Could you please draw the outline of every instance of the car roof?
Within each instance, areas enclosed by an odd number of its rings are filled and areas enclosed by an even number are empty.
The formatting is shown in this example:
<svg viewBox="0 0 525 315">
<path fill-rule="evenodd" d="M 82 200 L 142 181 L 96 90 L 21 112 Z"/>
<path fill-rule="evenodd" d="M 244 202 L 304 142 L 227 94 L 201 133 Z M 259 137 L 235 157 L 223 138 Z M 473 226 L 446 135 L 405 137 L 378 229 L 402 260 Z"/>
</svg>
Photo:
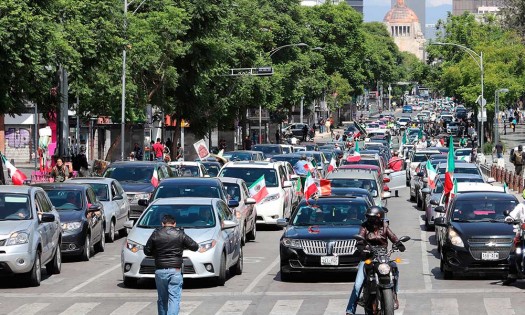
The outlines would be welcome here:
<svg viewBox="0 0 525 315">
<path fill-rule="evenodd" d="M 455 173 L 454 176 L 454 178 L 460 179 L 463 178 L 483 178 L 482 175 L 478 174 L 460 173 Z M 446 175 L 445 173 L 441 173 L 443 174 L 439 174 L 439 179 L 444 179 Z"/>
<path fill-rule="evenodd" d="M 117 162 L 112 162 L 108 167 L 108 168 L 113 167 L 117 167 L 128 166 L 132 167 L 143 166 L 154 166 L 160 163 L 161 164 L 165 164 L 165 162 L 159 161 L 115 161 Z"/>
<path fill-rule="evenodd" d="M 58 189 L 79 190 L 84 190 L 91 186 L 88 186 L 90 185 L 78 183 L 80 184 L 66 183 L 39 183 L 35 184 L 32 185 L 39 187 L 40 187 L 45 190 L 48 189 L 56 190 Z"/>
<path fill-rule="evenodd" d="M 327 175 L 328 179 L 332 178 L 357 179 L 377 179 L 377 171 L 375 170 L 363 169 L 337 169 Z"/>
<path fill-rule="evenodd" d="M 496 186 L 486 183 L 470 183 L 464 182 L 466 183 L 457 183 L 457 187 L 458 193 L 464 193 L 481 192 L 486 193 L 490 192 L 495 193 L 505 193 L 505 189 L 504 187 Z M 484 193 L 479 195 L 484 196 Z"/>
<path fill-rule="evenodd" d="M 361 201 L 366 204 L 366 200 L 364 198 L 357 196 L 321 196 L 319 197 L 314 199 L 314 198 L 309 199 L 308 201 L 304 199 L 300 202 L 300 205 L 306 204 L 311 205 L 326 203 L 330 203 L 335 202 L 342 203 L 350 201 Z"/>
<path fill-rule="evenodd" d="M 195 161 L 173 161 L 168 163 L 169 166 L 186 166 L 184 165 L 191 166 L 198 166 L 202 163 L 201 162 Z"/>
<path fill-rule="evenodd" d="M 232 167 L 233 168 L 273 168 L 277 165 L 276 162 L 256 161 L 231 161 L 226 163 L 223 167 L 224 168 Z"/>
<path fill-rule="evenodd" d="M 0 192 L 3 193 L 20 193 L 27 194 L 32 190 L 39 188 L 39 187 L 23 185 L 17 186 L 19 185 L 0 185 Z"/>
<path fill-rule="evenodd" d="M 220 177 L 219 180 L 224 183 L 233 183 L 240 184 L 245 181 L 244 180 L 239 178 L 229 177 Z"/>
<path fill-rule="evenodd" d="M 472 168 L 470 169 L 478 168 L 476 164 L 465 162 L 467 161 L 460 160 L 462 161 L 455 161 L 455 168 Z M 447 164 L 446 160 L 442 162 L 440 162 L 437 167 L 440 168 L 446 168 Z"/>
<path fill-rule="evenodd" d="M 331 187 L 332 191 L 335 190 L 340 191 L 344 191 L 360 193 L 368 194 L 371 193 L 367 190 L 362 188 L 350 187 Z"/>
<path fill-rule="evenodd" d="M 106 177 L 77 177 L 75 178 L 71 178 L 66 180 L 66 183 L 80 183 L 78 184 L 85 183 L 102 183 L 109 184 L 117 180 L 112 178 Z"/>
<path fill-rule="evenodd" d="M 188 185 L 201 184 L 206 185 L 210 185 L 219 183 L 221 181 L 217 178 L 213 177 L 173 177 L 171 178 L 166 178 L 161 181 L 161 184 L 166 185 L 175 185 L 173 184 L 182 185 L 186 184 Z"/>
<path fill-rule="evenodd" d="M 168 198 L 159 198 L 154 200 L 151 204 L 152 205 L 213 205 L 215 202 L 223 200 L 222 199 L 216 198 L 194 197 L 187 197 L 183 198 L 177 197 L 172 197 Z"/>
<path fill-rule="evenodd" d="M 342 165 L 338 168 L 343 169 L 369 169 L 376 170 L 380 169 L 380 167 L 376 165 L 366 164 L 345 164 L 347 165 Z"/>
<path fill-rule="evenodd" d="M 457 200 L 465 199 L 470 200 L 497 199 L 501 199 L 516 200 L 517 198 L 513 194 L 509 194 L 504 192 L 492 191 L 488 192 L 486 191 L 478 192 L 480 191 L 476 192 L 460 193 L 454 198 Z"/>
</svg>

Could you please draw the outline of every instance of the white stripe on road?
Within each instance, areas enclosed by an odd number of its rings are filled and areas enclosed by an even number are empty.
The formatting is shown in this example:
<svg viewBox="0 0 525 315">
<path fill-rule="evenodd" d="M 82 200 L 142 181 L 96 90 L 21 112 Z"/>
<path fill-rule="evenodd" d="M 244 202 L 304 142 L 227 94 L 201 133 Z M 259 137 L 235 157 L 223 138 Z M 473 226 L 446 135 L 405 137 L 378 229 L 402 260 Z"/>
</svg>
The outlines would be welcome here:
<svg viewBox="0 0 525 315">
<path fill-rule="evenodd" d="M 110 315 L 132 315 L 137 314 L 140 312 L 149 305 L 152 303 L 150 302 L 126 302 L 111 313 Z"/>
<path fill-rule="evenodd" d="M 403 315 L 405 307 L 406 307 L 406 299 L 398 299 L 399 305 L 399 306 L 398 310 L 395 311 L 395 315 Z"/>
<path fill-rule="evenodd" d="M 279 263 L 280 259 L 278 256 L 272 263 L 259 274 L 245 290 L 243 290 L 243 293 L 247 293 L 251 292 L 260 281 Z"/>
<path fill-rule="evenodd" d="M 346 310 L 347 305 L 348 303 L 348 299 L 330 299 L 327 307 L 325 310 L 324 315 L 338 315 L 343 314 Z"/>
<path fill-rule="evenodd" d="M 432 298 L 431 301 L 432 301 L 431 312 L 432 315 L 459 315 L 459 308 L 458 303 L 456 298 Z"/>
<path fill-rule="evenodd" d="M 488 315 L 514 315 L 515 313 L 512 307 L 510 298 L 484 298 L 484 305 Z"/>
<path fill-rule="evenodd" d="M 242 315 L 252 302 L 251 300 L 235 300 L 233 301 L 226 301 L 216 314 L 217 315 Z"/>
<path fill-rule="evenodd" d="M 303 301 L 304 300 L 278 300 L 275 304 L 271 311 L 269 315 L 295 315 L 298 313 Z"/>
<path fill-rule="evenodd" d="M 68 293 L 75 292 L 79 290 L 85 286 L 98 279 L 102 277 L 116 269 L 121 267 L 121 265 L 120 263 L 118 264 L 91 278 L 78 285 L 71 289 L 66 292 Z"/>
<path fill-rule="evenodd" d="M 428 251 L 427 248 L 427 244 L 428 240 L 427 233 L 421 229 L 420 234 L 421 243 L 422 257 L 422 273 L 426 291 L 427 290 L 432 290 L 431 275 L 431 271 L 429 265 L 429 261 L 428 256 L 431 255 Z M 422 220 L 421 216 L 419 216 L 419 220 L 420 226 L 425 224 L 423 220 Z"/>
<path fill-rule="evenodd" d="M 189 315 L 203 302 L 199 301 L 182 301 L 180 306 L 180 310 L 179 314 L 182 315 Z"/>
<path fill-rule="evenodd" d="M 19 307 L 13 311 L 7 314 L 10 315 L 21 315 L 19 314 L 28 315 L 32 315 L 36 314 L 46 307 L 50 305 L 50 303 L 29 303 L 31 304 L 26 304 Z"/>
<path fill-rule="evenodd" d="M 100 303 L 75 303 L 63 312 L 58 315 L 83 315 L 88 313 Z"/>
</svg>

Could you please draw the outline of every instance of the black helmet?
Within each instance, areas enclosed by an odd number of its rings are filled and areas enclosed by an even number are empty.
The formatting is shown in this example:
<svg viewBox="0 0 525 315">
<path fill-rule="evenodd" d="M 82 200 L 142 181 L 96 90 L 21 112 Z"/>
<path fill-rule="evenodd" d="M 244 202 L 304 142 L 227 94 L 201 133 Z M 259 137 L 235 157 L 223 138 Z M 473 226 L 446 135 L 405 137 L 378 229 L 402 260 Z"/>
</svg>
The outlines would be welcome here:
<svg viewBox="0 0 525 315">
<path fill-rule="evenodd" d="M 366 213 L 366 217 L 369 219 L 372 218 L 376 218 L 383 219 L 384 217 L 385 212 L 382 208 L 382 207 L 377 206 L 373 206 L 369 208 L 368 208 Z"/>
</svg>

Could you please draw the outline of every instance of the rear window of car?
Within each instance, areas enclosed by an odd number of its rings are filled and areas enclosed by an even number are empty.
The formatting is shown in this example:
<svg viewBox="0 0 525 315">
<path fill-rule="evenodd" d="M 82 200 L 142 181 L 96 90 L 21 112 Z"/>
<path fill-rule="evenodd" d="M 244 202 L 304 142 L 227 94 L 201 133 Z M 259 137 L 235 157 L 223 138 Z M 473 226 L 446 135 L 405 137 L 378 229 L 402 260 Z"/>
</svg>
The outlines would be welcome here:
<svg viewBox="0 0 525 315">
<path fill-rule="evenodd" d="M 220 191 L 220 187 L 207 185 L 193 185 L 185 183 L 183 184 L 176 184 L 172 183 L 164 184 L 161 183 L 155 192 L 153 199 L 163 198 L 180 197 L 199 197 L 218 198 L 222 198 Z"/>
<path fill-rule="evenodd" d="M 214 209 L 209 205 L 153 205 L 145 210 L 145 212 L 136 225 L 141 228 L 156 228 L 162 226 L 162 220 L 165 215 L 170 215 L 174 217 L 178 227 L 187 228 L 209 228 L 216 225 Z"/>
<path fill-rule="evenodd" d="M 276 170 L 272 168 L 255 168 L 227 167 L 222 170 L 220 177 L 230 177 L 243 179 L 249 187 L 251 185 L 262 176 L 264 176 L 266 187 L 279 187 L 278 179 Z"/>
<path fill-rule="evenodd" d="M 365 189 L 369 191 L 376 190 L 378 189 L 376 181 L 371 179 L 365 179 L 345 178 L 330 178 L 332 187 L 341 187 L 356 188 L 360 188 Z"/>
<path fill-rule="evenodd" d="M 127 165 L 126 166 L 110 167 L 106 170 L 103 177 L 106 177 L 115 179 L 122 183 L 125 182 L 140 182 L 145 183 L 150 182 L 153 174 L 154 169 L 154 165 L 149 166 Z"/>
<path fill-rule="evenodd" d="M 253 150 L 257 151 L 261 151 L 265 154 L 267 154 L 274 155 L 283 153 L 282 148 L 279 146 L 261 146 L 255 145 L 253 148 Z"/>
</svg>

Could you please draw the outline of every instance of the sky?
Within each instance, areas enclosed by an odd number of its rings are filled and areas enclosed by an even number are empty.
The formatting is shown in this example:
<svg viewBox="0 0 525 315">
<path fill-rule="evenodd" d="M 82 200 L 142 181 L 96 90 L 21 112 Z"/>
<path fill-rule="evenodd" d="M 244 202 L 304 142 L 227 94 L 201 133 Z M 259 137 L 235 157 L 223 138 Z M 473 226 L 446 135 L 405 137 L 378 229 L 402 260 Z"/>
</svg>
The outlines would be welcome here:
<svg viewBox="0 0 525 315">
<path fill-rule="evenodd" d="M 452 5 L 452 0 L 427 0 L 427 7 L 434 7 L 442 5 Z M 386 5 L 390 6 L 391 1 L 389 0 L 365 0 L 366 4 L 364 5 L 381 6 Z"/>
<path fill-rule="evenodd" d="M 382 21 L 384 17 L 387 12 L 391 7 L 391 0 L 364 0 L 364 19 L 366 22 L 375 21 Z M 444 19 L 447 15 L 447 11 L 452 11 L 452 0 L 426 0 L 427 7 L 426 14 L 426 24 L 434 24 L 440 19 Z"/>
</svg>

